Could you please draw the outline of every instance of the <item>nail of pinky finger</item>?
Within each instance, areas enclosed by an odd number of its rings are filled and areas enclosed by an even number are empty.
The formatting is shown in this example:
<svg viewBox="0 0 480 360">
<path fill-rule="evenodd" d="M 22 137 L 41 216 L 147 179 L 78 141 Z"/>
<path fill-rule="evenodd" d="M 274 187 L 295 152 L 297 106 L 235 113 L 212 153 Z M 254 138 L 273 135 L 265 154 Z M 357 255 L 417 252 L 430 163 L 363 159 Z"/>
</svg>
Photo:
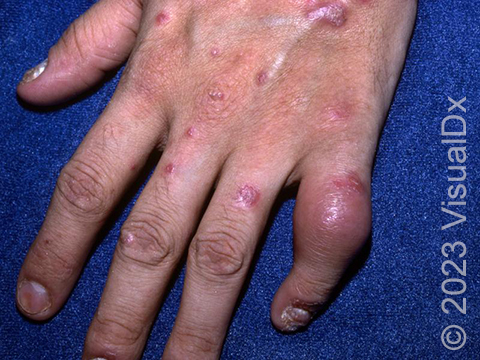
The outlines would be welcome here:
<svg viewBox="0 0 480 360">
<path fill-rule="evenodd" d="M 135 41 L 141 15 L 141 7 L 138 0 L 101 0 L 90 8 L 86 13 L 74 21 L 63 35 L 59 42 L 50 49 L 48 58 L 26 72 L 18 86 L 17 91 L 19 96 L 26 101 L 38 105 L 52 105 L 69 99 L 89 89 L 103 79 L 106 73 L 118 67 L 126 60 L 132 49 Z"/>
<path fill-rule="evenodd" d="M 309 324 L 314 316 L 328 300 L 333 290 L 351 261 L 362 247 L 370 232 L 371 216 L 369 181 L 353 173 L 343 174 L 337 175 L 309 174 L 302 179 L 297 198 L 294 213 L 294 264 L 290 273 L 275 295 L 271 309 L 271 316 L 274 326 L 282 331 L 293 332 Z"/>
</svg>

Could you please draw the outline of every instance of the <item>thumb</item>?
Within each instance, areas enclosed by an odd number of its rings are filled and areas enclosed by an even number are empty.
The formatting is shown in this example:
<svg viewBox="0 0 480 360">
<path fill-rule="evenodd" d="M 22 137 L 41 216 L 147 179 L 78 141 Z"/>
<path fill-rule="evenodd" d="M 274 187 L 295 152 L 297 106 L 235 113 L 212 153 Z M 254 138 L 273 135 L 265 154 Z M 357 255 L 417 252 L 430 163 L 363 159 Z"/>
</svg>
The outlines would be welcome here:
<svg viewBox="0 0 480 360">
<path fill-rule="evenodd" d="M 142 11 L 141 0 L 101 0 L 90 8 L 87 12 L 73 22 L 60 39 L 49 51 L 48 59 L 26 72 L 17 89 L 18 95 L 27 102 L 39 105 L 50 105 L 59 103 L 74 97 L 95 85 L 104 77 L 107 72 L 120 66 L 127 58 L 133 48 L 139 26 Z"/>
</svg>

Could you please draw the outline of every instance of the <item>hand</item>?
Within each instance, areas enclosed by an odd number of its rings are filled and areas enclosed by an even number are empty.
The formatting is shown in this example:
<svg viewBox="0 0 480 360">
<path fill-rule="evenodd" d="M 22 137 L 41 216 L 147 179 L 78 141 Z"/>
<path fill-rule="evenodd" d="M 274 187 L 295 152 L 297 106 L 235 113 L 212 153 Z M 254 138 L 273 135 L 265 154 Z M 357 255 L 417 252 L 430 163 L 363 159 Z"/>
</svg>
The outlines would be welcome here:
<svg viewBox="0 0 480 360">
<path fill-rule="evenodd" d="M 172 274 L 184 252 L 188 250 L 187 271 L 180 310 L 164 354 L 165 359 L 218 359 L 234 306 L 247 273 L 258 240 L 276 196 L 285 187 L 299 185 L 294 218 L 294 266 L 273 300 L 271 315 L 273 324 L 282 331 L 293 331 L 306 325 L 327 300 L 352 258 L 362 246 L 370 231 L 370 185 L 371 169 L 378 138 L 402 68 L 415 16 L 416 1 L 334 0 L 285 0 L 199 1 L 101 0 L 69 28 L 57 45 L 50 50 L 48 61 L 28 72 L 17 90 L 22 99 L 41 106 L 68 100 L 99 82 L 107 72 L 118 67 L 128 58 L 127 66 L 112 100 L 61 173 L 44 224 L 30 250 L 19 275 L 17 293 L 19 309 L 34 321 L 52 317 L 62 306 L 75 283 L 100 228 L 156 147 L 164 151 L 159 163 L 122 229 L 105 290 L 85 341 L 84 358 L 139 359 L 151 325 Z"/>
</svg>

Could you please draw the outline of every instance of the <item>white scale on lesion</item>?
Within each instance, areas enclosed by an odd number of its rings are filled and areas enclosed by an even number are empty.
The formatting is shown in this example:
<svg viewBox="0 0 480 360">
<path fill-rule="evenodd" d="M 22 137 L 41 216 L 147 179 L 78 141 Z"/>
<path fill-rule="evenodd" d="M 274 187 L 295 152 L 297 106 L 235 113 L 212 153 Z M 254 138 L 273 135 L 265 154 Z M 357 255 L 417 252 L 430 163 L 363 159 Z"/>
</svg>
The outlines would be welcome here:
<svg viewBox="0 0 480 360">
<path fill-rule="evenodd" d="M 346 20 L 345 13 L 345 7 L 340 3 L 334 3 L 326 5 L 319 7 L 319 8 L 308 13 L 307 18 L 312 21 L 319 21 L 324 20 L 329 22 L 335 26 L 340 26 L 344 24 Z"/>
</svg>

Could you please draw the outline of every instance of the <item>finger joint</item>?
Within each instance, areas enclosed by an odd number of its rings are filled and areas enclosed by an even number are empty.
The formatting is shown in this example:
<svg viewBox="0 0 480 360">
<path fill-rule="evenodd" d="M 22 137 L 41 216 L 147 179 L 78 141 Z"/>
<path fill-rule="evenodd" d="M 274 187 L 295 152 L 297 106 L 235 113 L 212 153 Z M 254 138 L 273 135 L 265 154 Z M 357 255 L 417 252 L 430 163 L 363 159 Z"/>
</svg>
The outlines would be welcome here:
<svg viewBox="0 0 480 360">
<path fill-rule="evenodd" d="M 156 267 L 173 262 L 177 259 L 177 250 L 175 244 L 173 232 L 168 224 L 158 216 L 144 214 L 140 216 L 137 213 L 135 218 L 127 221 L 122 228 L 119 244 L 120 255 L 131 261 L 144 267 Z"/>
<path fill-rule="evenodd" d="M 105 216 L 112 201 L 112 191 L 107 191 L 106 176 L 96 169 L 100 168 L 92 162 L 79 160 L 72 160 L 63 169 L 58 180 L 56 195 L 62 205 L 66 207 L 71 213 L 84 219 L 96 220 Z"/>
<path fill-rule="evenodd" d="M 212 234 L 199 235 L 194 239 L 190 248 L 191 257 L 194 263 L 203 273 L 216 279 L 223 277 L 236 275 L 244 269 L 248 252 L 246 243 L 237 236 L 228 231 L 222 231 Z"/>
</svg>

